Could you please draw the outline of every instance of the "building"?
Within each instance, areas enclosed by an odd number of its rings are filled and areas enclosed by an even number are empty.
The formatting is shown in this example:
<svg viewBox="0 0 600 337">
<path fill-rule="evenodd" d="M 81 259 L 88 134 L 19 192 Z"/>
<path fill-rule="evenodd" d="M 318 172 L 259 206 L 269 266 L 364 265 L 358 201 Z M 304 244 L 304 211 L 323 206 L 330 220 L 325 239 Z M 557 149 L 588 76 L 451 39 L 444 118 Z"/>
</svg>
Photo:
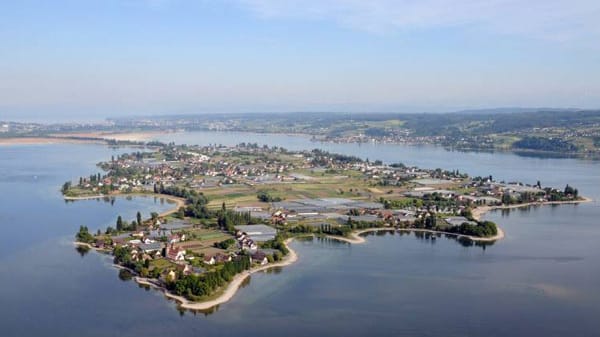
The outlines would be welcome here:
<svg viewBox="0 0 600 337">
<path fill-rule="evenodd" d="M 261 242 L 268 241 L 274 239 L 277 233 L 276 229 L 272 227 L 266 225 L 262 225 L 258 224 L 259 225 L 245 225 L 235 226 L 235 229 L 243 233 L 252 240 L 256 242 Z"/>
<path fill-rule="evenodd" d="M 260 250 L 258 250 L 250 255 L 252 264 L 253 263 L 256 263 L 260 265 L 266 265 L 268 262 L 267 254 L 264 252 Z"/>
<path fill-rule="evenodd" d="M 449 217 L 444 219 L 446 222 L 452 226 L 459 226 L 463 224 L 463 223 L 467 223 L 473 225 L 477 225 L 477 223 L 473 221 L 468 220 L 466 217 L 458 216 L 454 216 L 456 217 Z"/>
<path fill-rule="evenodd" d="M 214 265 L 216 262 L 215 258 L 212 256 L 205 256 L 203 260 L 204 263 L 210 265 Z"/>
<path fill-rule="evenodd" d="M 176 261 L 184 261 L 185 259 L 185 250 L 180 247 L 175 247 L 171 244 L 166 250 L 166 257 L 171 260 Z"/>
<path fill-rule="evenodd" d="M 161 251 L 163 247 L 163 244 L 159 242 L 154 242 L 152 243 L 141 243 L 138 245 L 139 249 L 145 253 L 150 253 L 158 251 Z"/>
</svg>

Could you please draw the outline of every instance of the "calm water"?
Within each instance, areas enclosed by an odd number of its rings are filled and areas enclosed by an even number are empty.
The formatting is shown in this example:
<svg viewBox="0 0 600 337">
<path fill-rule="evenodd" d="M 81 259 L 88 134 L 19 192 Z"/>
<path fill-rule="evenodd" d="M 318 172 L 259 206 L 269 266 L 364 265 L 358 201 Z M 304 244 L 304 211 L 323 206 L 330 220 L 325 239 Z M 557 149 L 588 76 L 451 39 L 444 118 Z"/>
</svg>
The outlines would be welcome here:
<svg viewBox="0 0 600 337">
<path fill-rule="evenodd" d="M 229 302 L 210 315 L 179 312 L 173 302 L 166 301 L 158 292 L 145 290 L 132 282 L 120 281 L 108 257 L 93 253 L 81 257 L 70 243 L 73 234 L 81 223 L 94 230 L 114 223 L 118 214 L 131 219 L 139 209 L 145 214 L 166 209 L 170 206 L 152 198 L 117 199 L 113 204 L 101 201 L 65 203 L 57 190 L 65 180 L 95 171 L 95 163 L 122 151 L 95 145 L 0 146 L 0 224 L 3 230 L 0 248 L 0 324 L 3 336 L 161 336 L 174 333 L 179 336 L 208 335 L 226 336 L 249 335 L 279 336 L 283 333 L 293 336 L 318 335 L 461 336 L 600 336 L 600 326 L 600 208 L 598 203 L 541 207 L 488 214 L 489 218 L 501 224 L 507 234 L 506 239 L 486 247 L 467 247 L 452 239 L 440 238 L 434 240 L 409 234 L 370 235 L 366 244 L 353 246 L 329 241 L 315 240 L 292 243 L 300 256 L 299 262 L 274 273 L 253 275 L 250 282 Z M 527 158 L 514 155 L 450 152 L 434 147 L 414 147 L 387 145 L 318 144 L 301 137 L 197 132 L 161 136 L 161 140 L 191 143 L 220 143 L 230 145 L 244 141 L 283 146 L 290 149 L 308 149 L 316 147 L 365 157 L 428 167 L 439 167 L 495 177 L 562 186 L 567 183 L 577 186 L 582 193 L 595 199 L 600 198 L 600 162 L 560 159 Z"/>
</svg>

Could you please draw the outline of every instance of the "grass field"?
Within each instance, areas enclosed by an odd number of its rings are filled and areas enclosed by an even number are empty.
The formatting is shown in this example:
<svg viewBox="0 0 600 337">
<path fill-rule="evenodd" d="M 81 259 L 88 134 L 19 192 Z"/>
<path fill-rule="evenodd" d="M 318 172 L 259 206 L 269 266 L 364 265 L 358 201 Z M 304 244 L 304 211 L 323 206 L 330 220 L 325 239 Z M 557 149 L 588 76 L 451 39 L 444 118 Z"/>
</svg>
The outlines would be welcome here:
<svg viewBox="0 0 600 337">
<path fill-rule="evenodd" d="M 226 233 L 217 230 L 200 228 L 187 231 L 189 237 L 187 241 L 177 243 L 175 246 L 181 247 L 196 254 L 208 254 L 212 255 L 218 252 L 225 252 L 225 251 L 214 247 L 214 243 L 223 241 L 233 237 Z"/>
<path fill-rule="evenodd" d="M 158 269 L 161 271 L 166 270 L 171 268 L 175 268 L 176 265 L 172 262 L 164 258 L 160 258 L 158 259 L 154 259 L 150 261 L 150 269 Z"/>
</svg>

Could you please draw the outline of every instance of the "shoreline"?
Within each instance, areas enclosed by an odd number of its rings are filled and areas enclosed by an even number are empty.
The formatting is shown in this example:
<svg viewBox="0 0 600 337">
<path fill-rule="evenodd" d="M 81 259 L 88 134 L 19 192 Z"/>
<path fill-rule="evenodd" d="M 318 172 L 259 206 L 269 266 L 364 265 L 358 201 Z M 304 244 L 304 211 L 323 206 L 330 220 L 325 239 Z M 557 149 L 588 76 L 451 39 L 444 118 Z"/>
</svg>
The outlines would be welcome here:
<svg viewBox="0 0 600 337">
<path fill-rule="evenodd" d="M 34 136 L 14 137 L 0 138 L 0 146 L 33 145 L 68 144 L 102 144 L 106 145 L 108 141 L 114 140 L 117 141 L 144 142 L 151 141 L 155 136 L 167 134 L 170 131 L 143 131 L 137 132 L 91 132 L 77 133 L 51 134 L 40 136 Z"/>
<path fill-rule="evenodd" d="M 51 134 L 50 137 L 55 137 L 64 139 L 68 139 L 70 137 L 93 138 L 106 141 L 110 140 L 123 141 L 129 141 L 133 142 L 146 141 L 151 140 L 155 136 L 169 133 L 169 131 L 125 131 L 121 132 L 103 131 L 90 131 L 88 132 L 64 133 L 59 133 Z"/>
<path fill-rule="evenodd" d="M 352 232 L 350 237 L 345 237 L 330 235 L 326 235 L 325 237 L 344 242 L 352 244 L 361 244 L 366 243 L 366 239 L 359 235 L 370 232 L 389 231 L 418 232 L 425 232 L 435 234 L 443 234 L 458 238 L 466 238 L 472 241 L 479 242 L 493 242 L 504 238 L 506 233 L 497 225 L 497 234 L 491 237 L 477 237 L 468 235 L 449 232 L 418 228 L 407 228 L 385 227 L 370 228 Z"/>
<path fill-rule="evenodd" d="M 235 295 L 245 280 L 252 274 L 273 268 L 289 266 L 298 260 L 298 255 L 288 244 L 297 237 L 292 237 L 285 240 L 284 244 L 290 253 L 281 261 L 274 263 L 255 267 L 237 274 L 233 277 L 232 281 L 228 283 L 221 294 L 215 298 L 200 302 L 191 301 L 182 296 L 175 295 L 161 285 L 155 283 L 152 279 L 136 276 L 132 279 L 138 284 L 148 286 L 160 291 L 169 299 L 175 300 L 180 308 L 196 311 L 208 310 L 218 306 L 231 300 Z M 361 234 L 372 232 L 387 231 L 426 232 L 436 234 L 443 234 L 458 238 L 466 238 L 476 242 L 494 242 L 504 238 L 505 234 L 501 227 L 497 226 L 498 233 L 494 236 L 490 237 L 477 237 L 449 232 L 415 228 L 378 227 L 359 230 L 351 232 L 349 237 L 345 237 L 330 235 L 324 235 L 328 238 L 352 244 L 363 244 L 367 241 Z M 583 196 L 581 200 L 546 202 L 541 203 L 537 202 L 515 205 L 501 206 L 488 206 L 478 207 L 473 210 L 473 217 L 478 220 L 486 213 L 492 210 L 516 208 L 538 205 L 569 204 L 576 204 L 594 201 L 591 199 Z M 175 197 L 167 195 L 138 193 L 139 194 L 111 195 L 108 196 L 125 196 L 130 195 L 153 196 L 163 197 L 175 201 L 176 205 L 174 209 L 161 213 L 162 217 L 177 211 L 179 207 L 185 205 L 185 200 Z M 100 250 L 87 243 L 79 242 L 74 242 L 75 245 L 82 246 L 86 246 L 94 250 L 99 251 Z M 71 197 L 75 200 L 81 200 L 99 198 L 96 196 L 91 196 L 87 197 Z M 122 268 L 122 266 L 117 266 L 117 268 Z"/>
<path fill-rule="evenodd" d="M 281 261 L 274 263 L 256 267 L 250 269 L 237 274 L 226 287 L 221 295 L 214 299 L 198 302 L 190 301 L 184 297 L 173 294 L 163 287 L 152 282 L 151 279 L 139 277 L 134 277 L 135 282 L 142 285 L 146 285 L 162 291 L 167 298 L 175 300 L 181 308 L 192 310 L 207 310 L 227 302 L 232 299 L 246 278 L 255 273 L 273 268 L 288 266 L 294 263 L 298 260 L 298 256 L 296 252 L 289 247 L 289 243 L 295 238 L 289 238 L 284 241 L 284 243 L 289 252 L 287 256 Z"/>
<path fill-rule="evenodd" d="M 465 238 L 477 242 L 492 242 L 505 238 L 505 233 L 501 227 L 497 225 L 497 234 L 491 237 L 479 237 L 449 232 L 418 228 L 375 227 L 351 232 L 349 237 L 344 237 L 332 235 L 325 235 L 325 237 L 336 240 L 352 244 L 362 244 L 366 242 L 365 238 L 361 237 L 360 235 L 368 232 L 389 231 L 422 232 L 426 232 L 436 234 L 441 234 L 448 235 L 458 238 L 456 239 Z M 487 212 L 499 209 L 513 209 L 534 206 L 572 204 L 577 204 L 591 202 L 594 200 L 585 196 L 580 200 L 559 201 L 533 202 L 523 204 L 496 206 L 484 206 L 473 208 L 473 218 L 479 221 Z"/>
<path fill-rule="evenodd" d="M 154 197 L 163 198 L 167 200 L 173 201 L 175 203 L 175 207 L 169 210 L 163 212 L 159 214 L 159 217 L 165 217 L 178 211 L 180 207 L 185 207 L 186 203 L 185 199 L 169 195 L 164 194 L 150 193 L 132 193 L 122 194 L 118 194 L 98 195 L 73 197 L 71 196 L 63 196 L 63 199 L 69 201 L 86 200 L 105 199 L 103 198 L 120 197 L 136 196 L 147 197 Z"/>
<path fill-rule="evenodd" d="M 485 206 L 477 207 L 472 210 L 472 214 L 474 219 L 478 220 L 487 213 L 494 210 L 503 209 L 513 209 L 534 206 L 554 205 L 571 204 L 576 204 L 592 202 L 593 199 L 583 196 L 581 200 L 556 201 L 536 202 L 532 202 L 521 204 L 510 205 L 490 206 Z"/>
</svg>

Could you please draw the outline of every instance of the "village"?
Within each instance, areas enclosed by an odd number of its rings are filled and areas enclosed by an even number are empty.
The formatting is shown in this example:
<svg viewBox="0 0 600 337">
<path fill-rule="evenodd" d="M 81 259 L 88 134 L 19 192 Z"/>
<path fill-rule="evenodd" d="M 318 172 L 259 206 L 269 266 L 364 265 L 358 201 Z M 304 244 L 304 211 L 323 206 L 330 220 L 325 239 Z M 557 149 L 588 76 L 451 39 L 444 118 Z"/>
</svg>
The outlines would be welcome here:
<svg viewBox="0 0 600 337">
<path fill-rule="evenodd" d="M 495 207 L 536 203 L 574 201 L 579 199 L 577 188 L 567 186 L 563 189 L 543 188 L 540 182 L 529 184 L 514 182 L 495 181 L 492 176 L 471 177 L 457 170 L 425 169 L 397 164 L 364 161 L 355 157 L 329 153 L 319 150 L 296 152 L 244 143 L 234 147 L 154 144 L 152 151 L 124 154 L 97 165 L 104 171 L 65 184 L 62 189 L 66 199 L 93 198 L 135 194 L 147 194 L 178 200 L 178 207 L 160 216 L 154 213 L 144 221 L 141 216 L 130 222 L 118 218 L 115 229 L 111 226 L 92 235 L 83 225 L 77 236 L 77 241 L 114 255 L 115 262 L 126 270 L 189 299 L 202 300 L 219 291 L 235 273 L 283 261 L 289 251 L 283 240 L 300 235 L 316 235 L 342 239 L 352 236 L 354 231 L 374 228 L 419 229 L 474 238 L 497 239 L 498 229 L 494 223 L 479 220 L 472 212 L 479 207 Z M 190 285 L 190 280 L 208 280 L 210 275 L 222 275 L 209 289 Z"/>
</svg>

